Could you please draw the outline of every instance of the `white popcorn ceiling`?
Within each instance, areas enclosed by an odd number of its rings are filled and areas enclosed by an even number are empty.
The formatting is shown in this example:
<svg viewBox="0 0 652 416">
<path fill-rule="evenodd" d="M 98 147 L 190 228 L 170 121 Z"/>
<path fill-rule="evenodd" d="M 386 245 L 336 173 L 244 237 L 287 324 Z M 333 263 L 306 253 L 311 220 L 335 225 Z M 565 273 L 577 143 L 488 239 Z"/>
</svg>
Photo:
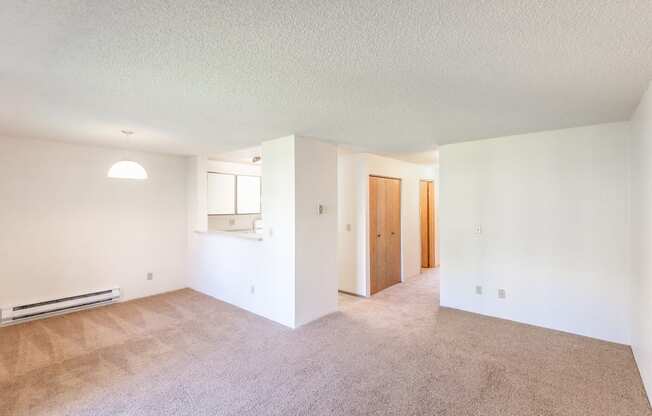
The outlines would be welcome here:
<svg viewBox="0 0 652 416">
<path fill-rule="evenodd" d="M 232 1 L 4 0 L 0 3 L 0 136 L 27 137 L 109 145 L 183 154 L 212 153 L 234 150 L 293 133 L 320 138 L 372 151 L 405 154 L 428 150 L 445 143 L 629 119 L 652 74 L 652 1 L 596 0 L 411 1 L 327 0 L 279 1 L 236 0 Z M 121 128 L 136 131 L 131 139 L 122 138 Z"/>
</svg>

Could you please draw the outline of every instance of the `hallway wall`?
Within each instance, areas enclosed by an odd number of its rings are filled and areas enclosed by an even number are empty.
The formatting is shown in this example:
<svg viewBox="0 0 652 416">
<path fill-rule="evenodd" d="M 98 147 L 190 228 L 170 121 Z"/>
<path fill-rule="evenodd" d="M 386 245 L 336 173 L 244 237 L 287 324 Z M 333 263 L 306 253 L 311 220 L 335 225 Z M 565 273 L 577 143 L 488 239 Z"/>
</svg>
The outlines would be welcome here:
<svg viewBox="0 0 652 416">
<path fill-rule="evenodd" d="M 629 123 L 625 122 L 551 131 L 444 146 L 440 148 L 441 184 L 440 224 L 441 236 L 441 305 L 626 344 L 631 343 L 632 283 L 629 267 L 629 214 L 628 141 L 631 133 Z M 499 289 L 507 291 L 505 300 L 498 297 Z M 476 294 L 476 286 L 482 286 L 483 294 Z"/>
<path fill-rule="evenodd" d="M 401 179 L 401 221 L 402 277 L 406 278 L 419 274 L 421 269 L 419 205 L 419 180 L 424 179 L 435 179 L 436 169 L 431 165 L 422 165 L 366 153 L 356 153 L 340 152 L 338 159 L 338 260 L 339 290 L 364 296 L 370 295 L 369 280 L 370 275 L 369 260 L 369 175 L 387 176 Z"/>
<path fill-rule="evenodd" d="M 631 183 L 632 269 L 634 277 L 633 304 L 632 348 L 638 364 L 640 372 L 649 395 L 652 395 L 652 258 L 650 254 L 652 250 L 652 83 L 639 104 L 639 106 L 632 119 L 633 134 L 630 152 L 631 158 Z"/>
</svg>

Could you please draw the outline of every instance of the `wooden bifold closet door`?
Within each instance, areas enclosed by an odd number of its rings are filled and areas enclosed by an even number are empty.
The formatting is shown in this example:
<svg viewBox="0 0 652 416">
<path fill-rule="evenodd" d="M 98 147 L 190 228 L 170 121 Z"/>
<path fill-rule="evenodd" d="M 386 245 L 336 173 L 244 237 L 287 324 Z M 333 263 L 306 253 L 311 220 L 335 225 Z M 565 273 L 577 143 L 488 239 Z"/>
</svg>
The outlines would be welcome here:
<svg viewBox="0 0 652 416">
<path fill-rule="evenodd" d="M 370 292 L 373 294 L 401 281 L 401 183 L 400 179 L 389 178 L 376 176 L 370 176 L 369 181 L 370 248 Z"/>
<path fill-rule="evenodd" d="M 434 182 L 430 180 L 424 180 L 420 182 L 420 207 L 421 251 L 421 268 L 429 268 L 438 267 L 438 259 L 436 243 L 436 223 L 435 200 Z"/>
</svg>

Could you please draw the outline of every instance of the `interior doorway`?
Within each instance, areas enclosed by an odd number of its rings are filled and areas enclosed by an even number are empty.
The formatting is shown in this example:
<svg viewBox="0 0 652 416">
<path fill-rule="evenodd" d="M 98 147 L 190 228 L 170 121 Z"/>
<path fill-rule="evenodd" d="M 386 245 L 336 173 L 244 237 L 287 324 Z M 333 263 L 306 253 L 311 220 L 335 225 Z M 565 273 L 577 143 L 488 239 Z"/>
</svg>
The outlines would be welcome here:
<svg viewBox="0 0 652 416">
<path fill-rule="evenodd" d="M 420 183 L 420 225 L 421 247 L 421 268 L 434 268 L 439 266 L 439 259 L 437 239 L 437 218 L 435 193 L 435 185 L 433 180 L 422 180 Z"/>
<path fill-rule="evenodd" d="M 370 263 L 370 293 L 373 294 L 401 281 L 401 179 L 377 176 L 369 176 L 369 183 Z"/>
</svg>

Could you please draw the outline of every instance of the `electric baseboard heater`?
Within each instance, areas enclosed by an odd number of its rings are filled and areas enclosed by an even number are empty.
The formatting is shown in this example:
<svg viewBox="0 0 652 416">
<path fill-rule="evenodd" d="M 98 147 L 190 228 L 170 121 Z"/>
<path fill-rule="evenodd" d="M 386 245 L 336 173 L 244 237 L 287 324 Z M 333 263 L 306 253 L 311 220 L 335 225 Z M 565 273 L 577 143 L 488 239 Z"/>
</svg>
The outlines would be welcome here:
<svg viewBox="0 0 652 416">
<path fill-rule="evenodd" d="M 0 325 L 3 326 L 42 318 L 100 306 L 116 302 L 120 298 L 121 294 L 120 288 L 114 288 L 55 299 L 41 301 L 27 304 L 7 306 L 0 309 Z"/>
</svg>

